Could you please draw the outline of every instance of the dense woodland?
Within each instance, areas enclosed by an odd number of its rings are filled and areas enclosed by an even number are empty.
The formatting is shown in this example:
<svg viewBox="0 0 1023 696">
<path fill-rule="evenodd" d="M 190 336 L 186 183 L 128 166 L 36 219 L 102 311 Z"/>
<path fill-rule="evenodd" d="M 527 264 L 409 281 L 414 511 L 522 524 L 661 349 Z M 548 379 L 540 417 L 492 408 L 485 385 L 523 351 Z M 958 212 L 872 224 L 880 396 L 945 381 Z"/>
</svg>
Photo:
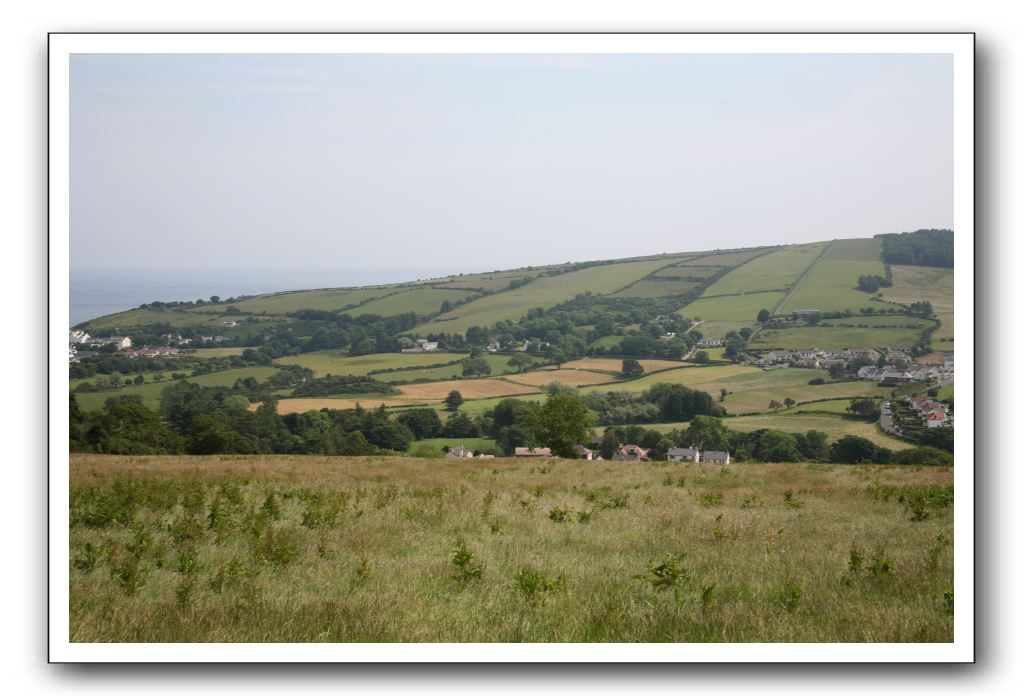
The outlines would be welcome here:
<svg viewBox="0 0 1023 696">
<path fill-rule="evenodd" d="M 954 268 L 954 236 L 952 230 L 944 229 L 923 229 L 909 233 L 876 235 L 882 242 L 882 260 L 887 264 L 927 266 Z"/>
</svg>

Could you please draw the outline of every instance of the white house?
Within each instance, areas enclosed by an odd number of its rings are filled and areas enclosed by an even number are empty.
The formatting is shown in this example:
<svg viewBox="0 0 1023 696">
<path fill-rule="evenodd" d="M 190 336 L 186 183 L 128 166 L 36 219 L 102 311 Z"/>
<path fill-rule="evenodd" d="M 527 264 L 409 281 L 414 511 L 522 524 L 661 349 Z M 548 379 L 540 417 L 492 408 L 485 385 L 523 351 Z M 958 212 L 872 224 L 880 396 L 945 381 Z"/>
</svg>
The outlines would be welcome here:
<svg viewBox="0 0 1023 696">
<path fill-rule="evenodd" d="M 579 458 L 585 460 L 593 460 L 593 451 L 580 444 L 576 444 L 575 449 Z"/>
<path fill-rule="evenodd" d="M 446 456 L 449 458 L 472 458 L 473 454 L 471 450 L 467 449 L 462 444 L 457 447 L 449 449 L 449 450 Z"/>
<path fill-rule="evenodd" d="M 726 451 L 706 451 L 701 454 L 701 460 L 703 463 L 718 464 L 726 465 L 730 463 L 730 453 Z"/>
<path fill-rule="evenodd" d="M 400 350 L 403 353 L 420 353 L 434 351 L 438 348 L 438 342 L 431 342 L 421 338 L 420 339 L 416 339 L 414 347 Z"/>
<path fill-rule="evenodd" d="M 223 326 L 226 328 L 232 328 L 238 325 L 238 322 L 233 320 L 227 320 L 223 322 Z"/>
<path fill-rule="evenodd" d="M 700 462 L 700 453 L 698 448 L 686 448 L 674 447 L 667 450 L 667 459 L 671 461 L 687 461 Z"/>
<path fill-rule="evenodd" d="M 702 338 L 698 341 L 697 346 L 703 348 L 710 348 L 721 347 L 723 343 L 722 339 L 718 338 Z"/>
</svg>

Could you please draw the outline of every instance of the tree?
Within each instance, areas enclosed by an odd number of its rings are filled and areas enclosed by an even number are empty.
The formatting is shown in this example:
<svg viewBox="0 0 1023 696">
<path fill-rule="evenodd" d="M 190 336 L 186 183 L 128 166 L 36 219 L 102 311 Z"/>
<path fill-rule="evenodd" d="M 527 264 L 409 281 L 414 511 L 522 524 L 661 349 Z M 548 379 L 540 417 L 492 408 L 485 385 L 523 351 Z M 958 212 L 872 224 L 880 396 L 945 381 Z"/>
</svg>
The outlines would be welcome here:
<svg viewBox="0 0 1023 696">
<path fill-rule="evenodd" d="M 752 335 L 752 330 L 748 327 L 744 327 L 739 330 L 739 335 L 744 341 L 748 341 Z"/>
<path fill-rule="evenodd" d="M 396 419 L 410 429 L 416 440 L 436 437 L 441 433 L 442 425 L 438 412 L 431 408 L 416 408 L 401 412 Z"/>
<path fill-rule="evenodd" d="M 835 363 L 829 366 L 829 377 L 834 381 L 842 381 L 846 376 L 846 371 L 844 365 L 840 363 Z"/>
<path fill-rule="evenodd" d="M 800 461 L 802 457 L 798 448 L 796 439 L 793 435 L 779 431 L 767 430 L 760 435 L 755 452 L 756 458 L 762 461 L 785 462 Z"/>
<path fill-rule="evenodd" d="M 523 352 L 518 352 L 510 358 L 508 362 L 508 365 L 520 372 L 532 366 L 533 365 L 533 361 L 528 355 Z"/>
<path fill-rule="evenodd" d="M 795 404 L 796 406 L 796 401 L 791 397 L 786 397 L 783 402 L 786 408 L 792 408 Z"/>
<path fill-rule="evenodd" d="M 558 367 L 567 360 L 564 352 L 559 348 L 552 346 L 546 351 L 546 357 L 554 364 Z"/>
<path fill-rule="evenodd" d="M 491 367 L 484 357 L 470 357 L 462 360 L 462 372 L 464 377 L 473 377 L 491 374 Z"/>
<path fill-rule="evenodd" d="M 703 415 L 697 415 L 692 419 L 681 444 L 687 444 L 701 449 L 720 450 L 727 450 L 729 445 L 729 432 L 720 419 Z"/>
<path fill-rule="evenodd" d="M 607 428 L 600 443 L 600 454 L 606 460 L 610 460 L 618 450 L 622 443 L 617 430 L 613 428 Z"/>
<path fill-rule="evenodd" d="M 811 430 L 803 435 L 797 434 L 796 438 L 799 449 L 804 458 L 819 461 L 826 461 L 829 457 L 829 449 L 827 445 L 828 436 L 824 433 L 819 431 Z"/>
<path fill-rule="evenodd" d="M 771 400 L 769 404 L 769 409 L 776 412 L 782 408 L 782 404 L 776 400 Z"/>
<path fill-rule="evenodd" d="M 722 388 L 721 387 L 720 392 L 719 402 L 723 403 L 729 392 L 728 392 L 727 388 Z"/>
<path fill-rule="evenodd" d="M 880 417 L 881 408 L 878 402 L 872 399 L 866 398 L 857 398 L 852 400 L 846 410 L 855 415 L 870 420 L 874 420 Z"/>
<path fill-rule="evenodd" d="M 644 369 L 641 363 L 637 360 L 633 358 L 625 358 L 622 363 L 621 374 L 622 377 L 628 379 L 638 378 L 644 373 Z"/>
<path fill-rule="evenodd" d="M 871 441 L 861 437 L 853 436 L 844 436 L 831 446 L 831 461 L 837 463 L 848 463 L 852 464 L 873 461 L 877 453 L 877 448 Z"/>
<path fill-rule="evenodd" d="M 214 295 L 210 297 L 210 302 L 214 304 L 215 304 L 219 303 L 221 298 L 216 295 Z"/>
<path fill-rule="evenodd" d="M 452 390 L 445 399 L 444 402 L 448 410 L 453 411 L 457 411 L 460 406 L 465 402 L 460 392 L 456 390 Z"/>
<path fill-rule="evenodd" d="M 534 427 L 540 445 L 550 447 L 553 454 L 560 457 L 569 458 L 578 457 L 574 446 L 586 440 L 588 430 L 594 423 L 594 418 L 580 398 L 566 394 L 551 397 L 536 411 Z"/>
<path fill-rule="evenodd" d="M 693 357 L 693 362 L 700 364 L 708 364 L 710 361 L 710 357 L 708 351 L 700 350 L 695 353 Z"/>
<path fill-rule="evenodd" d="M 768 309 L 761 309 L 757 315 L 757 322 L 762 324 L 767 322 L 770 318 L 771 315 Z"/>
<path fill-rule="evenodd" d="M 472 345 L 478 345 L 487 342 L 487 336 L 485 330 L 478 326 L 470 326 L 466 331 L 466 342 Z"/>
</svg>

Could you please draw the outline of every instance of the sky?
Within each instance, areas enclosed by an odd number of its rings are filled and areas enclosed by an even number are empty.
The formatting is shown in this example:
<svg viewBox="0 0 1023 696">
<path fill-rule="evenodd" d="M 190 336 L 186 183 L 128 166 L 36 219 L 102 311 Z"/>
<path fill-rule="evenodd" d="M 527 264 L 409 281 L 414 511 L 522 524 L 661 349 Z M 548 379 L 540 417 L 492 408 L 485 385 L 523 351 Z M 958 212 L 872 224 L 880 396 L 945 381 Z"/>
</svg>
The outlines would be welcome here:
<svg viewBox="0 0 1023 696">
<path fill-rule="evenodd" d="M 672 252 L 813 241 L 953 226 L 952 56 L 948 55 L 472 54 L 74 55 L 71 59 L 71 265 L 73 270 L 357 269 L 361 275 L 409 273 L 409 280 L 431 275 Z"/>
</svg>

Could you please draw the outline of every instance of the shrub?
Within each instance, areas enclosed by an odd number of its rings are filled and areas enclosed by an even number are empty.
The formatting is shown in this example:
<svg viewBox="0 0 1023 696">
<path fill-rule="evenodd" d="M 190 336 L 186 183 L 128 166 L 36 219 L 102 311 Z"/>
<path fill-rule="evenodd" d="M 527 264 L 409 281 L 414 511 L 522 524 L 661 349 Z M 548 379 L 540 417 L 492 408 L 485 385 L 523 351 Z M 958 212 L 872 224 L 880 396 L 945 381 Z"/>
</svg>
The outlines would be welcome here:
<svg viewBox="0 0 1023 696">
<path fill-rule="evenodd" d="M 651 562 L 645 575 L 639 575 L 634 577 L 647 581 L 653 588 L 662 590 L 676 587 L 680 583 L 688 580 L 688 572 L 682 564 L 686 557 L 686 553 L 676 554 L 668 552 L 660 562 Z"/>
<path fill-rule="evenodd" d="M 299 542 L 297 530 L 289 528 L 275 528 L 271 525 L 267 525 L 265 529 L 256 537 L 252 545 L 253 556 L 261 563 L 279 566 L 286 566 L 296 559 L 299 553 Z"/>
<path fill-rule="evenodd" d="M 785 612 L 794 613 L 798 608 L 802 598 L 802 588 L 798 585 L 791 581 L 785 583 L 776 593 L 776 602 Z"/>
<path fill-rule="evenodd" d="M 483 569 L 480 563 L 474 558 L 474 554 L 468 549 L 463 540 L 458 540 L 456 544 L 452 557 L 452 562 L 457 570 L 456 574 L 458 579 L 462 581 L 477 580 L 481 578 Z"/>
<path fill-rule="evenodd" d="M 558 507 L 554 507 L 549 512 L 549 518 L 555 522 L 565 522 L 569 517 L 572 511 L 565 509 Z"/>
<path fill-rule="evenodd" d="M 553 579 L 543 572 L 530 566 L 524 566 L 515 574 L 515 581 L 521 593 L 529 600 L 534 600 L 547 593 L 558 591 L 564 587 L 564 578 Z"/>
<path fill-rule="evenodd" d="M 719 493 L 708 493 L 701 496 L 700 500 L 700 504 L 705 507 L 715 507 L 723 505 L 723 496 Z"/>
</svg>

